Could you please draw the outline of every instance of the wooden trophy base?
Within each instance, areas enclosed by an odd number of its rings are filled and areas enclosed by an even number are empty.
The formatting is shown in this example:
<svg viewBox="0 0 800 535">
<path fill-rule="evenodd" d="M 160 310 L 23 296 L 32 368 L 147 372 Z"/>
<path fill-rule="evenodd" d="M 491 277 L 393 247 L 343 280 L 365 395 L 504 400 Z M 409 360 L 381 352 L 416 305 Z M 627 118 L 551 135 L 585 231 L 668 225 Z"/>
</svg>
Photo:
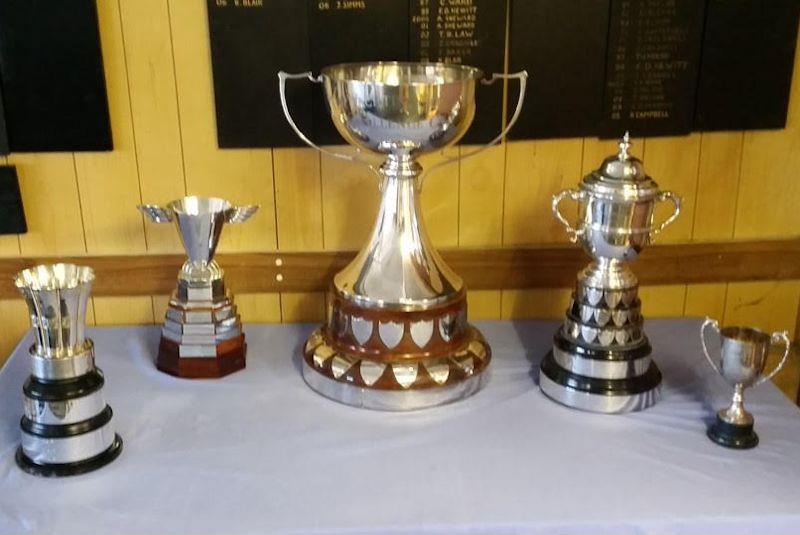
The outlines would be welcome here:
<svg viewBox="0 0 800 535">
<path fill-rule="evenodd" d="M 245 368 L 246 364 L 246 348 L 245 337 L 242 333 L 240 336 L 219 343 L 216 347 L 216 356 L 204 357 L 180 357 L 180 344 L 179 344 L 162 336 L 156 362 L 157 368 L 161 371 L 177 377 L 194 379 L 211 378 L 219 378 Z"/>
</svg>

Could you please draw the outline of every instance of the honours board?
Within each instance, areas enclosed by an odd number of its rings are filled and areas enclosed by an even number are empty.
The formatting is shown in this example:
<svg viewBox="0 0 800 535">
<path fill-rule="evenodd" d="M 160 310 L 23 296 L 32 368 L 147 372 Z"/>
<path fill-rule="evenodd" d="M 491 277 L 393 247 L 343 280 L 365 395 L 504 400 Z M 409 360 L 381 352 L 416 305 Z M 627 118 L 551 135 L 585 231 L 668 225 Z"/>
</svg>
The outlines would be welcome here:
<svg viewBox="0 0 800 535">
<path fill-rule="evenodd" d="M 507 59 L 509 72 L 527 69 L 531 75 L 524 111 L 510 137 L 524 139 L 588 136 L 615 137 L 626 129 L 638 136 L 678 135 L 700 130 L 731 130 L 784 127 L 786 118 L 800 11 L 800 0 L 510 0 L 510 4 L 497 0 L 208 0 L 219 144 L 222 148 L 296 146 L 302 144 L 284 120 L 277 91 L 277 71 L 318 73 L 328 64 L 364 61 L 439 61 L 477 66 L 487 74 L 503 71 Z M 329 117 L 321 86 L 304 81 L 288 81 L 288 105 L 301 129 L 319 144 L 343 143 Z M 463 143 L 481 143 L 492 139 L 502 127 L 502 83 L 491 86 L 478 85 L 476 117 Z M 507 116 L 517 99 L 515 83 L 509 83 Z"/>
<path fill-rule="evenodd" d="M 505 52 L 505 25 L 507 4 L 502 0 L 208 0 L 208 9 L 219 143 L 221 148 L 296 146 L 302 144 L 286 123 L 279 100 L 277 73 L 310 71 L 317 75 L 324 66 L 343 62 L 384 61 L 439 61 L 477 66 L 486 73 L 503 72 Z M 343 144 L 330 119 L 320 85 L 290 80 L 287 84 L 287 99 L 296 123 L 318 144 Z M 487 142 L 498 134 L 502 126 L 502 83 L 477 89 L 478 109 L 474 123 L 464 142 Z"/>
<path fill-rule="evenodd" d="M 112 149 L 112 142 L 95 0 L 3 0 L 0 5 L 0 116 L 0 153 L 15 152 L 92 151 Z"/>
</svg>

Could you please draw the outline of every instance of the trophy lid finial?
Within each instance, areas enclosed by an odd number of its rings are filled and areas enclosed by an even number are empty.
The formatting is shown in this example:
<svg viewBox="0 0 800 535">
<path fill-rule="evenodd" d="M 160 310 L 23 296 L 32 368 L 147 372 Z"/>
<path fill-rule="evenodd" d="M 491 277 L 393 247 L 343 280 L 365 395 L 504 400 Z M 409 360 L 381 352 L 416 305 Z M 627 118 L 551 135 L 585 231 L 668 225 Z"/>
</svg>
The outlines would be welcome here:
<svg viewBox="0 0 800 535">
<path fill-rule="evenodd" d="M 617 158 L 621 161 L 627 161 L 629 158 L 629 151 L 632 144 L 630 137 L 629 131 L 626 131 L 623 136 L 618 146 L 619 146 L 620 150 Z"/>
</svg>

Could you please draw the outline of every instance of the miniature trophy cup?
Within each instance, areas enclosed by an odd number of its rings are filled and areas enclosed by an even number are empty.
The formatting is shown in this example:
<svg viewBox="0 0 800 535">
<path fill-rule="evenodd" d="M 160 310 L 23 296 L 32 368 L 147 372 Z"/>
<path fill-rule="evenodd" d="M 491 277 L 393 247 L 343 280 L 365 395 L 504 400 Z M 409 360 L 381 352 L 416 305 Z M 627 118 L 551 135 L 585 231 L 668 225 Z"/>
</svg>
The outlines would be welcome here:
<svg viewBox="0 0 800 535">
<path fill-rule="evenodd" d="M 235 207 L 222 198 L 186 197 L 169 203 L 166 207 L 151 205 L 138 206 L 139 210 L 156 223 L 175 222 L 188 256 L 179 273 L 177 289 L 171 297 L 167 310 L 156 363 L 159 370 L 182 378 L 216 378 L 232 373 L 245 367 L 246 343 L 239 316 L 231 295 L 226 291 L 223 271 L 213 259 L 224 223 L 236 224 L 245 222 L 257 211 L 258 206 Z"/>
<path fill-rule="evenodd" d="M 644 333 L 640 302 L 637 296 L 638 280 L 628 266 L 651 239 L 674 221 L 680 212 L 681 200 L 671 192 L 659 191 L 657 184 L 645 174 L 641 161 L 629 155 L 630 143 L 627 132 L 620 144 L 619 154 L 607 158 L 599 169 L 586 176 L 578 189 L 565 190 L 554 196 L 552 206 L 555 217 L 566 227 L 572 242 L 580 241 L 593 261 L 579 273 L 574 294 L 564 323 L 554 336 L 554 345 L 541 364 L 540 387 L 545 394 L 559 403 L 582 410 L 606 413 L 619 413 L 645 409 L 658 400 L 661 373 L 650 357 L 651 347 Z M 565 197 L 580 203 L 580 225 L 574 229 L 559 211 L 559 204 Z M 652 226 L 655 203 L 667 200 L 674 204 L 674 213 L 658 227 Z"/>
<path fill-rule="evenodd" d="M 787 332 L 777 332 L 770 335 L 759 330 L 745 327 L 728 327 L 721 329 L 717 321 L 707 317 L 701 328 L 700 336 L 704 354 L 711 365 L 734 389 L 733 399 L 729 407 L 718 412 L 714 423 L 708 428 L 707 435 L 713 441 L 723 446 L 736 449 L 748 449 L 757 446 L 759 439 L 754 430 L 754 418 L 744 407 L 744 389 L 751 386 L 756 386 L 774 377 L 783 367 L 790 353 L 791 343 Z M 770 345 L 782 341 L 786 347 L 783 357 L 774 370 L 766 376 L 763 376 Z M 715 359 L 710 355 L 706 343 L 706 329 L 712 327 L 720 336 L 721 348 L 719 358 Z"/>
<path fill-rule="evenodd" d="M 21 421 L 22 442 L 16 454 L 17 464 L 26 472 L 42 476 L 70 476 L 92 471 L 113 461 L 122 451 L 122 439 L 115 433 L 112 409 L 105 402 L 103 394 L 104 376 L 94 363 L 94 348 L 92 340 L 85 337 L 85 317 L 94 274 L 91 268 L 68 264 L 38 265 L 15 275 L 14 282 L 26 301 L 36 339 L 29 351 L 33 371 L 23 386 L 24 415 Z"/>
<path fill-rule="evenodd" d="M 309 386 L 322 395 L 352 406 L 385 410 L 410 410 L 439 405 L 469 396 L 480 388 L 492 353 L 479 331 L 467 323 L 466 289 L 461 279 L 448 268 L 431 244 L 422 219 L 419 198 L 422 169 L 416 157 L 454 144 L 466 133 L 475 115 L 474 87 L 483 74 L 473 67 L 440 64 L 380 62 L 337 65 L 323 69 L 320 75 L 278 73 L 283 110 L 290 125 L 303 142 L 334 157 L 364 163 L 378 175 L 382 195 L 377 220 L 368 243 L 345 269 L 335 275 L 331 285 L 327 323 L 312 334 L 304 347 L 303 377 Z M 304 79 L 323 84 L 332 120 L 340 134 L 349 144 L 386 158 L 377 170 L 359 151 L 356 156 L 340 154 L 318 147 L 298 129 L 289 111 L 285 91 L 286 79 Z M 513 75 L 493 75 L 486 85 L 500 79 L 518 79 L 520 87 L 517 109 L 505 129 L 487 145 L 461 157 L 471 156 L 500 141 L 513 126 L 520 114 L 528 75 L 524 71 Z M 458 160 L 453 158 L 428 169 Z"/>
</svg>

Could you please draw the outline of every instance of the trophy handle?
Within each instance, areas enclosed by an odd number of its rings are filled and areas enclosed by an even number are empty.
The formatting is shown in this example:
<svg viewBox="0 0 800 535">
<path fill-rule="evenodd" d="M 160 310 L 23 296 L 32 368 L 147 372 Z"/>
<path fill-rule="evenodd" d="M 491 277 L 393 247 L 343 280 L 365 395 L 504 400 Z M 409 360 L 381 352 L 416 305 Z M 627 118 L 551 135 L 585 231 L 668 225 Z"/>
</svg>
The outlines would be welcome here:
<svg viewBox="0 0 800 535">
<path fill-rule="evenodd" d="M 758 380 L 754 385 L 758 385 L 771 379 L 783 368 L 791 351 L 791 341 L 787 331 L 773 333 L 771 337 L 773 343 L 784 342 L 786 348 L 783 356 L 780 362 L 772 372 Z"/>
<path fill-rule="evenodd" d="M 260 207 L 259 205 L 247 205 L 245 206 L 237 206 L 232 208 L 227 211 L 225 219 L 226 223 L 233 224 L 238 224 L 243 223 L 253 216 L 258 211 Z"/>
<path fill-rule="evenodd" d="M 472 151 L 454 158 L 448 158 L 426 169 L 423 175 L 419 177 L 418 182 L 421 188 L 422 183 L 422 179 L 437 169 L 446 165 L 469 158 L 478 154 L 499 143 L 511 130 L 519 119 L 522 110 L 526 92 L 527 85 L 527 81 L 529 74 L 525 69 L 516 73 L 509 74 L 493 73 L 491 78 L 481 80 L 482 85 L 492 85 L 498 80 L 511 80 L 516 79 L 519 83 L 519 95 L 515 111 L 505 128 L 492 140 L 486 144 Z"/>
<path fill-rule="evenodd" d="M 584 193 L 582 191 L 575 189 L 566 189 L 553 196 L 552 201 L 552 212 L 558 220 L 565 228 L 572 243 L 577 242 L 584 232 L 583 228 L 579 229 L 575 229 L 565 217 L 561 213 L 559 209 L 560 204 L 566 197 L 576 202 L 582 201 L 584 197 Z"/>
<path fill-rule="evenodd" d="M 151 204 L 147 204 L 145 205 L 138 205 L 137 207 L 140 212 L 156 223 L 168 223 L 172 222 L 172 213 L 168 210 L 157 205 Z"/>
<path fill-rule="evenodd" d="M 377 168 L 371 163 L 365 159 L 360 157 L 332 151 L 319 146 L 309 139 L 299 128 L 296 124 L 289 110 L 286 98 L 286 79 L 306 79 L 314 83 L 322 83 L 323 78 L 322 75 L 315 77 L 311 71 L 296 74 L 292 74 L 281 71 L 278 72 L 280 97 L 282 109 L 287 120 L 291 128 L 301 140 L 309 146 L 327 155 L 344 160 L 363 164 L 370 168 L 376 175 L 381 176 Z M 360 149 L 355 150 L 360 154 Z"/>
<path fill-rule="evenodd" d="M 722 374 L 718 366 L 711 357 L 708 351 L 706 343 L 706 328 L 711 327 L 715 329 L 719 335 L 720 329 L 719 324 L 716 320 L 706 317 L 705 320 L 700 329 L 701 341 L 703 352 L 707 360 L 715 371 L 719 374 Z"/>
<path fill-rule="evenodd" d="M 682 198 L 671 191 L 661 191 L 656 198 L 657 202 L 671 201 L 674 206 L 674 210 L 673 214 L 653 231 L 652 235 L 655 236 L 659 234 L 675 221 L 676 218 L 680 215 L 682 207 Z"/>
</svg>

